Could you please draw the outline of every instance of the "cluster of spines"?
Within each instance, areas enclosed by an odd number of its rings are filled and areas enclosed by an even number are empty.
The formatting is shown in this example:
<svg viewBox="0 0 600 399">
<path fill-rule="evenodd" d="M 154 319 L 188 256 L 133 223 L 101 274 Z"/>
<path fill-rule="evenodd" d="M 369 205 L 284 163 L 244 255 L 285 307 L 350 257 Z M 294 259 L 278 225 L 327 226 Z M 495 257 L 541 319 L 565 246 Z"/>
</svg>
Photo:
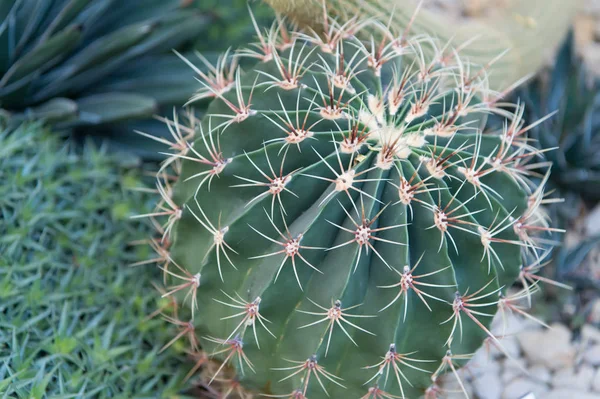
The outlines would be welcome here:
<svg viewBox="0 0 600 399">
<path fill-rule="evenodd" d="M 269 321 L 260 314 L 261 297 L 248 302 L 234 292 L 213 300 L 237 312 L 223 318 L 240 320 L 228 337 L 201 337 L 219 348 L 213 354 L 201 351 L 193 321 L 197 311 L 196 296 L 201 286 L 201 273 L 193 274 L 173 261 L 169 253 L 173 227 L 185 212 L 191 212 L 201 227 L 212 233 L 220 277 L 224 261 L 236 268 L 229 255 L 237 252 L 227 241 L 228 226 L 221 226 L 221 220 L 210 220 L 196 200 L 197 214 L 185 204 L 176 204 L 173 199 L 172 183 L 177 180 L 184 159 L 206 165 L 206 170 L 187 179 L 198 179 L 196 193 L 220 174 L 233 161 L 220 151 L 219 137 L 231 124 L 240 123 L 260 112 L 252 108 L 252 96 L 257 88 L 304 89 L 301 81 L 314 65 L 327 75 L 327 87 L 321 87 L 315 78 L 316 91 L 309 99 L 308 113 L 317 111 L 322 119 L 348 123 L 349 129 L 339 142 L 331 135 L 338 165 L 330 165 L 315 148 L 315 153 L 331 172 L 331 177 L 303 174 L 332 184 L 334 188 L 322 203 L 343 190 L 352 205 L 350 212 L 340 204 L 356 229 L 350 229 L 329 222 L 350 235 L 348 241 L 331 248 L 310 247 L 301 244 L 302 234 L 292 235 L 288 229 L 281 231 L 273 221 L 277 204 L 284 222 L 286 212 L 280 196 L 284 192 L 297 196 L 286 187 L 298 170 L 283 174 L 286 155 L 290 148 L 314 137 L 314 126 L 300 117 L 300 89 L 296 109 L 288 110 L 280 99 L 281 110 L 274 117 L 266 116 L 283 134 L 281 138 L 283 154 L 280 165 L 273 165 L 265 148 L 269 170 L 262 170 L 245 155 L 265 180 L 260 181 L 238 176 L 240 184 L 234 187 L 264 187 L 265 191 L 249 203 L 271 196 L 270 211 L 264 211 L 273 228 L 273 232 L 262 232 L 250 226 L 257 234 L 282 248 L 278 251 L 253 257 L 283 256 L 276 278 L 287 263 L 292 265 L 300 290 L 302 286 L 296 270 L 298 261 L 320 273 L 302 254 L 307 250 L 331 250 L 354 244 L 373 253 L 398 274 L 398 282 L 381 288 L 399 290 L 393 302 L 403 300 L 405 319 L 410 290 L 429 308 L 428 300 L 445 301 L 431 292 L 436 288 L 453 286 L 427 283 L 427 277 L 452 267 L 446 264 L 434 273 L 416 274 L 419 263 L 396 270 L 377 252 L 371 241 L 383 240 L 373 234 L 382 229 L 371 227 L 388 203 L 373 219 L 365 216 L 363 197 L 379 202 L 377 198 L 354 185 L 368 181 L 366 174 L 375 169 L 389 170 L 415 151 L 419 156 L 419 164 L 412 176 L 403 176 L 399 182 L 388 181 L 398 190 L 398 203 L 406 205 L 412 215 L 412 205 L 420 205 L 432 212 L 434 223 L 430 228 L 440 231 L 440 250 L 446 242 L 459 252 L 451 232 L 453 228 L 479 236 L 489 268 L 494 264 L 504 267 L 491 244 L 497 242 L 518 245 L 534 262 L 521 268 L 519 279 L 525 288 L 515 296 L 505 296 L 505 287 L 483 293 L 493 281 L 473 292 L 456 293 L 447 322 L 453 325 L 446 344 L 450 348 L 456 333 L 462 334 L 463 315 L 479 326 L 494 346 L 502 348 L 500 340 L 478 319 L 494 315 L 478 311 L 480 307 L 497 306 L 502 315 L 509 311 L 531 319 L 520 303 L 529 301 L 539 282 L 557 283 L 537 275 L 547 252 L 539 256 L 539 232 L 552 231 L 539 206 L 550 200 L 543 195 L 543 186 L 532 190 L 530 161 L 541 157 L 541 152 L 528 144 L 527 132 L 533 125 L 526 126 L 522 119 L 522 105 L 509 114 L 500 104 L 503 93 L 494 93 L 487 88 L 486 68 L 471 74 L 471 65 L 463 63 L 449 44 L 440 48 L 430 37 L 408 38 L 408 29 L 399 36 L 378 22 L 352 20 L 342 26 L 325 16 L 323 34 L 290 32 L 281 18 L 268 32 L 257 31 L 259 42 L 252 49 L 224 55 L 206 74 L 188 61 L 196 70 L 203 87 L 193 99 L 216 98 L 224 102 L 233 113 L 209 116 L 208 129 L 204 129 L 190 111 L 187 123 L 180 122 L 176 113 L 172 121 L 166 121 L 174 140 L 166 143 L 170 151 L 158 175 L 156 192 L 162 196 L 156 212 L 139 217 L 148 217 L 157 228 L 158 236 L 149 241 L 158 257 L 137 264 L 156 262 L 167 275 L 180 281 L 162 292 L 163 298 L 184 291 L 184 302 L 190 301 L 191 320 L 179 320 L 176 309 L 164 318 L 178 328 L 180 332 L 165 347 L 187 336 L 191 355 L 198 360 L 189 377 L 217 355 L 224 359 L 209 378 L 208 385 L 219 378 L 227 365 L 234 365 L 242 374 L 246 368 L 254 372 L 254 366 L 244 352 L 244 334 L 250 329 L 256 344 L 260 349 L 258 330 L 274 336 L 268 327 Z M 495 172 L 504 173 L 530 193 L 528 210 L 522 215 L 496 216 L 490 226 L 477 225 L 468 219 L 477 212 L 468 211 L 465 205 L 471 200 L 458 204 L 456 192 L 444 206 L 434 181 L 457 177 L 446 172 L 455 167 L 464 178 L 458 191 L 473 187 L 472 199 L 479 195 L 499 197 L 499 193 L 482 182 L 482 177 Z M 364 366 L 377 372 L 365 382 L 366 398 L 396 398 L 383 390 L 391 371 L 404 397 L 403 384 L 412 384 L 402 372 L 403 366 L 430 373 L 418 365 L 434 361 L 413 357 L 416 352 L 398 354 L 393 343 L 379 364 Z M 343 379 L 323 369 L 315 355 L 305 360 L 289 360 L 292 366 L 274 369 L 290 373 L 279 381 L 302 375 L 302 383 L 291 394 L 263 396 L 289 398 L 306 398 L 310 381 L 315 381 L 327 393 L 323 380 L 343 387 Z M 354 343 L 346 329 L 350 327 L 372 335 L 368 330 L 352 322 L 353 318 L 376 317 L 349 313 L 355 306 L 344 308 L 338 299 L 330 305 L 313 302 L 315 310 L 297 310 L 317 318 L 300 329 L 326 323 L 328 332 L 326 356 L 334 327 L 339 328 Z M 380 97 L 360 91 L 351 84 L 364 62 L 378 78 L 385 64 L 412 53 L 414 69 L 407 68 L 400 74 L 396 69 L 391 84 Z M 483 155 L 481 127 L 455 123 L 461 118 L 474 113 L 497 113 L 510 119 L 498 135 L 502 144 Z M 237 57 L 253 57 L 264 63 L 274 63 L 279 75 L 262 73 L 260 84 L 255 80 L 249 94 L 245 95 Z M 427 399 L 440 397 L 442 390 L 436 383 L 441 374 L 452 371 L 458 378 L 457 369 L 470 355 L 453 353 L 449 350 L 431 376 L 432 386 L 424 392 Z M 448 91 L 456 91 L 455 104 L 443 104 L 446 111 L 421 131 L 404 134 L 410 124 L 428 114 L 430 108 L 444 100 Z M 363 145 L 378 153 L 376 165 L 358 172 L 356 166 L 363 156 Z M 456 148 L 450 145 L 457 132 L 466 130 L 478 133 L 475 143 L 460 143 Z M 227 394 L 251 397 L 235 378 L 225 379 Z M 335 57 L 334 66 L 311 61 L 315 49 Z M 367 42 L 354 39 L 367 27 L 380 33 Z M 520 241 L 507 241 L 495 236 L 508 229 L 514 230 Z M 346 61 L 343 52 L 346 39 L 359 49 Z M 438 203 L 429 203 L 418 197 L 425 193 L 438 198 Z M 432 61 L 427 62 L 424 48 L 433 49 Z M 422 168 L 430 174 L 426 179 L 415 178 Z M 235 91 L 235 102 L 224 97 L 228 91 Z M 423 150 L 427 138 L 433 138 L 433 146 Z M 350 107 L 353 101 L 361 101 L 360 110 Z M 348 164 L 342 162 L 341 154 L 350 154 Z M 466 150 L 471 150 L 471 157 L 461 157 Z M 358 205 L 351 193 L 359 194 Z M 406 245 L 391 240 L 390 245 Z M 402 110 L 403 118 L 395 117 Z"/>
</svg>

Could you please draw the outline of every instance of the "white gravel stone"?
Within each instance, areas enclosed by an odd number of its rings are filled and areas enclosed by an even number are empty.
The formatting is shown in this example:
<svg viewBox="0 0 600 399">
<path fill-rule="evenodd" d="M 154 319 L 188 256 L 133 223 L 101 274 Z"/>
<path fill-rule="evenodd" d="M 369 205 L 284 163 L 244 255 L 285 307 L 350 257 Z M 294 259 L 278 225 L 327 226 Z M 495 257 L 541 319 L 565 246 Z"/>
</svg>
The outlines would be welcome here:
<svg viewBox="0 0 600 399">
<path fill-rule="evenodd" d="M 547 368 L 543 366 L 537 365 L 538 366 L 533 366 L 529 368 L 528 367 L 529 375 L 531 379 L 541 383 L 550 383 L 552 378 L 552 374 L 551 373 Z"/>
<path fill-rule="evenodd" d="M 586 233 L 588 236 L 592 236 L 600 234 L 600 205 L 597 205 L 591 212 L 586 215 L 586 219 L 585 223 Z M 600 25 L 596 27 L 600 29 Z"/>
<path fill-rule="evenodd" d="M 521 350 L 516 336 L 507 336 L 499 340 L 501 345 L 505 352 L 512 358 L 519 358 Z M 495 345 L 490 345 L 489 352 L 491 356 L 496 357 L 504 357 L 505 354 Z"/>
<path fill-rule="evenodd" d="M 595 299 L 592 303 L 591 308 L 588 315 L 587 316 L 587 321 L 592 324 L 596 324 L 600 323 L 600 299 Z M 598 62 L 600 62 L 600 54 L 599 52 L 599 57 Z"/>
<path fill-rule="evenodd" d="M 465 396 L 462 392 L 461 388 L 453 374 L 451 373 L 444 375 L 441 379 L 440 384 L 444 389 L 452 393 L 447 395 L 448 399 L 457 399 L 461 398 L 464 399 Z M 473 392 L 473 385 L 464 377 L 464 373 L 459 373 L 463 384 L 470 399 L 474 397 Z"/>
<path fill-rule="evenodd" d="M 583 2 L 583 4 L 582 11 L 593 15 L 600 15 L 600 1 L 598 0 L 587 0 Z"/>
<path fill-rule="evenodd" d="M 523 375 L 522 369 L 527 370 L 527 366 L 526 362 L 523 358 L 519 358 L 514 360 L 506 359 L 502 360 L 503 371 L 501 379 L 504 384 L 511 382 L 514 379 L 518 377 Z"/>
<path fill-rule="evenodd" d="M 484 346 L 476 351 L 468 363 L 470 369 L 474 372 L 478 370 L 486 370 L 491 367 L 499 367 L 489 351 L 489 349 Z"/>
<path fill-rule="evenodd" d="M 559 324 L 553 324 L 550 330 L 529 331 L 518 335 L 518 340 L 526 358 L 533 364 L 538 364 L 543 365 L 552 370 L 556 370 L 566 368 L 573 365 L 576 354 L 575 348 L 571 344 L 571 332 L 566 326 Z"/>
<path fill-rule="evenodd" d="M 595 366 L 600 366 L 600 345 L 595 345 L 585 350 L 583 354 L 583 359 L 588 365 Z"/>
<path fill-rule="evenodd" d="M 597 369 L 594 376 L 592 383 L 592 390 L 596 392 L 600 393 L 600 369 Z"/>
<path fill-rule="evenodd" d="M 590 389 L 595 372 L 594 368 L 585 364 L 577 368 L 570 368 L 557 371 L 552 378 L 552 385 L 556 388 L 568 388 L 586 391 Z"/>
<path fill-rule="evenodd" d="M 600 330 L 588 324 L 587 324 L 582 327 L 581 331 L 581 335 L 584 342 L 587 342 L 596 343 L 600 344 Z"/>
<path fill-rule="evenodd" d="M 487 370 L 482 374 L 477 377 L 472 383 L 474 390 L 475 394 L 480 398 L 491 399 L 500 399 L 502 394 L 503 389 L 503 385 L 499 377 L 499 367 L 491 368 Z"/>
<path fill-rule="evenodd" d="M 538 383 L 530 380 L 524 377 L 518 377 L 508 384 L 505 388 L 501 397 L 503 399 L 519 399 L 526 395 L 530 393 L 534 394 L 536 398 L 544 398 L 547 396 L 543 396 L 549 391 L 547 385 Z"/>
<path fill-rule="evenodd" d="M 599 398 L 598 394 L 594 393 L 588 392 L 572 389 L 557 389 L 559 390 L 554 390 L 545 394 L 545 396 L 540 396 L 539 399 L 597 399 Z"/>
<path fill-rule="evenodd" d="M 498 312 L 491 323 L 491 330 L 494 335 L 499 336 L 509 337 L 517 335 L 525 331 L 528 331 L 541 329 L 541 326 L 535 322 L 525 318 L 517 316 L 515 313 L 505 312 L 504 317 Z M 510 296 L 513 292 L 509 290 L 509 294 Z"/>
</svg>

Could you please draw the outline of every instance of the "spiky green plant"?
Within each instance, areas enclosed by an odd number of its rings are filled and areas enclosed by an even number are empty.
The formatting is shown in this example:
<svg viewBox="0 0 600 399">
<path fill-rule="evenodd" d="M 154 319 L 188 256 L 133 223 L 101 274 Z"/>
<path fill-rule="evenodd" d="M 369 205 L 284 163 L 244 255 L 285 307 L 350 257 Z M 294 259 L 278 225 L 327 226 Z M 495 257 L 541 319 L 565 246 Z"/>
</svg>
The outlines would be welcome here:
<svg viewBox="0 0 600 399">
<path fill-rule="evenodd" d="M 160 264 L 171 284 L 168 291 L 180 299 L 189 311 L 170 321 L 182 327 L 177 338 L 189 340 L 194 351 L 222 362 L 220 367 L 201 374 L 207 384 L 226 379 L 242 398 L 258 392 L 267 397 L 295 398 L 438 398 L 437 377 L 460 367 L 485 340 L 502 349 L 501 337 L 488 329 L 496 311 L 524 313 L 520 306 L 536 288 L 542 255 L 537 253 L 536 232 L 545 229 L 538 208 L 544 188 L 531 189 L 527 161 L 541 154 L 529 144 L 520 110 L 508 113 L 497 105 L 503 94 L 490 90 L 485 70 L 478 72 L 452 48 L 427 36 L 394 35 L 383 23 L 357 20 L 342 26 L 329 19 L 325 32 L 290 32 L 281 24 L 262 34 L 258 43 L 238 53 L 259 59 L 252 70 L 244 71 L 224 57 L 193 98 L 215 98 L 202 121 L 174 124 L 178 140 L 157 178 L 163 202 L 155 212 L 142 216 L 162 218 L 164 262 Z M 489 113 L 499 113 L 507 119 L 506 127 L 495 133 L 482 134 Z M 505 296 L 507 288 L 518 278 L 525 287 L 517 296 Z M 522 259 L 535 254 L 535 263 L 525 267 Z M 357 39 L 372 33 L 372 40 Z"/>
<path fill-rule="evenodd" d="M 91 0 L 10 0 L 1 3 L 0 12 L 0 40 L 3 59 L 0 65 L 0 106 L 10 112 L 23 113 L 23 117 L 42 116 L 52 120 L 66 120 L 78 124 L 91 125 L 150 115 L 165 98 L 166 94 L 143 86 L 124 88 L 120 79 L 111 79 L 111 75 L 122 73 L 122 69 L 142 57 L 148 57 L 168 51 L 197 36 L 207 24 L 208 18 L 192 10 L 180 9 L 180 0 L 152 1 L 141 8 L 137 1 Z M 137 71 L 142 72 L 150 64 L 137 64 Z M 179 92 L 177 98 L 187 95 Z"/>
<path fill-rule="evenodd" d="M 561 189 L 575 192 L 592 201 L 600 201 L 600 127 L 598 95 L 600 89 L 597 79 L 588 73 L 584 63 L 575 53 L 573 34 L 563 45 L 551 70 L 546 71 L 526 86 L 517 91 L 516 95 L 526 103 L 525 120 L 534 121 L 548 115 L 557 113 L 532 129 L 530 136 L 536 140 L 536 146 L 542 148 L 554 148 L 545 155 L 553 164 L 550 179 Z"/>
<path fill-rule="evenodd" d="M 553 66 L 544 71 L 533 81 L 516 91 L 514 97 L 523 101 L 526 106 L 523 118 L 530 121 L 546 118 L 530 130 L 533 145 L 540 149 L 544 148 L 553 149 L 546 153 L 546 157 L 552 164 L 549 176 L 550 186 L 555 193 L 544 201 L 556 227 L 565 228 L 572 226 L 588 206 L 593 207 L 600 201 L 600 119 L 598 115 L 600 108 L 599 98 L 600 86 L 598 79 L 587 71 L 585 63 L 575 52 L 574 35 L 570 34 L 559 51 Z M 579 286 L 598 285 L 598 281 L 588 272 L 581 272 L 585 265 L 585 259 L 589 252 L 599 244 L 600 236 L 588 238 L 574 247 L 567 245 L 561 248 L 555 259 L 555 271 L 557 276 L 574 282 Z"/>
<path fill-rule="evenodd" d="M 152 204 L 151 195 L 133 190 L 140 187 L 139 175 L 131 166 L 121 164 L 117 159 L 90 145 L 79 151 L 37 123 L 23 125 L 13 132 L 0 131 L 0 284 L 0 397 L 29 399 L 58 398 L 176 398 L 184 386 L 185 371 L 180 366 L 184 356 L 159 350 L 168 336 L 159 317 L 150 318 L 157 306 L 156 298 L 150 285 L 155 275 L 127 265 L 148 255 L 148 249 L 133 242 L 145 238 L 150 229 L 128 219 L 132 211 Z M 168 316 L 170 300 L 162 299 L 157 303 Z"/>
<path fill-rule="evenodd" d="M 193 87 L 188 83 L 194 78 L 189 68 L 172 54 L 171 49 L 190 50 L 193 44 L 203 51 L 216 50 L 222 51 L 243 39 L 243 33 L 254 28 L 249 18 L 237 22 L 236 29 L 227 28 L 230 17 L 246 11 L 246 5 L 234 0 L 227 0 L 214 7 L 206 2 L 193 3 L 180 0 L 149 0 L 142 3 L 136 0 L 5 0 L 0 5 L 0 98 L 0 114 L 8 115 L 15 125 L 26 119 L 44 119 L 60 128 L 77 128 L 84 133 L 107 137 L 126 150 L 135 150 L 141 155 L 156 155 L 156 148 L 142 151 L 142 144 L 150 142 L 132 132 L 137 129 L 161 136 L 169 135 L 163 124 L 148 119 L 171 111 L 172 106 L 181 106 L 193 94 Z M 221 42 L 215 41 L 215 34 L 220 37 Z"/>
</svg>

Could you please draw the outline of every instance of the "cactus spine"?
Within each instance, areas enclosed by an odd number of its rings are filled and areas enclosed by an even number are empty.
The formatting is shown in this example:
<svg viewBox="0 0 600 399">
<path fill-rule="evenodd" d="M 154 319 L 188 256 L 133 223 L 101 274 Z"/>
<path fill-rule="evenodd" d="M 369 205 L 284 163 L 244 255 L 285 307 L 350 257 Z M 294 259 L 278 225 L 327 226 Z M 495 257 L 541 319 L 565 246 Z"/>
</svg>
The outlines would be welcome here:
<svg viewBox="0 0 600 399">
<path fill-rule="evenodd" d="M 488 6 L 494 11 L 490 15 L 458 21 L 451 16 L 433 12 L 425 7 L 416 16 L 414 10 L 420 8 L 425 0 L 263 0 L 277 11 L 304 27 L 309 26 L 319 30 L 323 25 L 321 17 L 323 7 L 329 15 L 335 15 L 342 24 L 352 20 L 358 15 L 367 18 L 374 18 L 390 22 L 390 26 L 402 29 L 414 18 L 414 28 L 417 33 L 433 34 L 461 48 L 462 57 L 482 66 L 501 53 L 510 49 L 501 60 L 486 68 L 490 71 L 489 84 L 494 89 L 498 89 L 519 78 L 534 73 L 544 65 L 547 59 L 547 49 L 558 46 L 568 29 L 581 5 L 581 0 L 567 2 L 560 0 L 497 1 L 495 6 Z"/>
<path fill-rule="evenodd" d="M 537 210 L 543 200 L 543 188 L 533 188 L 527 163 L 541 154 L 528 143 L 520 104 L 511 113 L 497 104 L 504 94 L 489 90 L 486 69 L 475 69 L 451 47 L 423 34 L 413 37 L 373 21 L 354 21 L 342 25 L 327 19 L 323 32 L 289 32 L 281 22 L 259 36 L 259 43 L 238 53 L 258 59 L 252 70 L 242 71 L 234 59 L 223 59 L 209 76 L 202 76 L 198 98 L 214 97 L 206 117 L 189 125 L 175 120 L 172 124 L 175 142 L 157 183 L 164 200 L 153 217 L 165 218 L 161 231 L 167 262 L 162 266 L 172 285 L 169 291 L 186 305 L 179 319 L 168 319 L 181 328 L 176 338 L 189 340 L 192 351 L 222 362 L 206 376 L 205 383 L 225 383 L 243 398 L 255 393 L 280 398 L 352 398 L 439 397 L 438 376 L 456 371 L 485 340 L 501 348 L 500 338 L 488 329 L 495 312 L 512 312 L 537 289 L 539 262 L 535 233 L 548 228 Z M 504 115 L 508 121 L 500 132 L 483 132 L 489 113 Z M 506 290 L 519 278 L 525 289 L 511 297 Z"/>
</svg>

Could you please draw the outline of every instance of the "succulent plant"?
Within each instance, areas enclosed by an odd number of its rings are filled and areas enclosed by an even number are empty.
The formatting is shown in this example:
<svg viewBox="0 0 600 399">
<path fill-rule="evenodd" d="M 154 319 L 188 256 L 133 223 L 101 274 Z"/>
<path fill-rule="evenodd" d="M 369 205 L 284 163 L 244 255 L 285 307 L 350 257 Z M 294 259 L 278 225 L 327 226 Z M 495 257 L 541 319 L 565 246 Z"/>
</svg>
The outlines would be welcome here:
<svg viewBox="0 0 600 399">
<path fill-rule="evenodd" d="M 341 24 L 328 19 L 323 31 L 298 32 L 278 23 L 262 34 L 258 43 L 237 53 L 258 60 L 253 68 L 245 72 L 230 58 L 223 56 L 211 76 L 200 76 L 202 86 L 193 99 L 214 98 L 203 119 L 171 122 L 175 142 L 158 176 L 157 186 L 163 200 L 156 211 L 138 216 L 161 220 L 160 266 L 170 284 L 168 289 L 188 310 L 172 322 L 181 328 L 173 342 L 184 339 L 200 357 L 199 366 L 214 358 L 222 363 L 201 375 L 207 385 L 220 380 L 244 398 L 258 392 L 267 397 L 296 398 L 435 398 L 442 393 L 436 379 L 445 372 L 455 372 L 484 341 L 502 348 L 501 337 L 488 329 L 495 312 L 525 314 L 521 307 L 536 289 L 543 254 L 537 254 L 536 233 L 548 229 L 538 207 L 543 198 L 543 187 L 533 189 L 527 162 L 542 153 L 529 144 L 520 106 L 512 113 L 498 106 L 503 94 L 489 89 L 486 71 L 463 61 L 455 49 L 428 36 L 398 33 L 372 20 Z M 482 133 L 488 113 L 504 115 L 508 123 L 498 132 Z M 506 293 L 515 280 L 520 280 L 524 289 L 514 296 Z M 533 265 L 523 262 L 535 254 Z"/>
<path fill-rule="evenodd" d="M 530 131 L 533 145 L 540 149 L 553 149 L 544 155 L 552 164 L 549 179 L 550 188 L 555 192 L 547 201 L 551 202 L 547 208 L 555 227 L 568 228 L 573 226 L 588 206 L 594 207 L 600 199 L 600 120 L 597 115 L 600 108 L 600 86 L 597 78 L 588 72 L 585 64 L 575 51 L 574 35 L 570 33 L 557 55 L 553 66 L 547 69 L 528 84 L 516 91 L 513 96 L 523 101 L 526 107 L 522 118 L 532 122 L 543 118 L 542 122 L 534 126 Z M 586 256 L 600 244 L 600 236 L 587 238 L 577 245 L 566 245 L 560 248 L 555 259 L 555 273 L 559 278 L 571 281 L 579 287 L 598 286 L 598 281 L 587 269 Z M 560 241 L 558 234 L 555 239 Z"/>
<path fill-rule="evenodd" d="M 166 298 L 158 301 L 150 285 L 157 275 L 152 269 L 140 275 L 140 269 L 126 266 L 150 254 L 146 246 L 134 245 L 136 240 L 145 240 L 151 228 L 128 219 L 133 210 L 153 206 L 153 195 L 134 190 L 142 185 L 137 170 L 90 144 L 80 148 L 62 140 L 59 135 L 36 123 L 22 125 L 14 131 L 4 130 L 0 133 L 0 262 L 0 396 L 4 398 L 181 398 L 186 371 L 180 366 L 185 357 L 183 351 L 160 352 L 163 343 L 173 333 L 164 330 L 161 317 L 149 317 L 158 304 L 168 316 L 170 301 Z"/>
<path fill-rule="evenodd" d="M 80 132 L 108 138 L 122 149 L 138 152 L 142 156 L 157 155 L 157 147 L 148 146 L 153 142 L 143 139 L 133 132 L 137 129 L 159 136 L 169 135 L 164 123 L 150 120 L 155 114 L 163 115 L 184 104 L 194 91 L 189 83 L 193 77 L 191 70 L 172 53 L 171 49 L 190 50 L 193 44 L 203 51 L 211 49 L 222 51 L 232 44 L 226 42 L 218 43 L 212 40 L 197 41 L 197 37 L 218 36 L 223 40 L 241 41 L 244 30 L 253 28 L 248 17 L 246 23 L 237 23 L 235 32 L 224 27 L 224 9 L 232 15 L 237 14 L 236 8 L 246 12 L 246 6 L 232 0 L 223 2 L 217 7 L 209 8 L 207 2 L 196 4 L 179 0 L 148 0 L 142 5 L 136 0 L 5 0 L 0 5 L 0 52 L 4 55 L 0 65 L 0 110 L 0 114 L 8 115 L 14 127 L 24 120 L 43 118 L 58 128 L 76 128 Z"/>
<path fill-rule="evenodd" d="M 44 116 L 51 120 L 68 120 L 81 124 L 98 124 L 153 114 L 162 98 L 156 99 L 157 95 L 166 95 L 159 91 L 148 93 L 148 87 L 123 87 L 124 82 L 110 77 L 124 73 L 123 69 L 141 58 L 163 53 L 199 35 L 209 19 L 192 10 L 179 9 L 179 1 L 155 1 L 141 8 L 135 1 L 104 0 L 93 2 L 88 0 L 72 1 L 10 0 L 3 3 L 0 12 L 0 35 L 4 57 L 0 70 L 0 106 L 11 112 L 24 112 L 25 116 Z M 148 65 L 137 64 L 138 72 L 142 72 Z"/>
<path fill-rule="evenodd" d="M 551 70 L 546 71 L 526 86 L 517 91 L 515 95 L 522 99 L 526 106 L 525 119 L 535 121 L 547 115 L 554 114 L 530 130 L 530 134 L 539 148 L 553 148 L 545 156 L 553 164 L 550 180 L 563 190 L 575 192 L 589 200 L 597 202 L 600 198 L 600 120 L 597 115 L 600 104 L 598 94 L 600 89 L 597 79 L 588 73 L 584 63 L 575 53 L 573 35 L 570 35 L 563 45 Z"/>
</svg>

